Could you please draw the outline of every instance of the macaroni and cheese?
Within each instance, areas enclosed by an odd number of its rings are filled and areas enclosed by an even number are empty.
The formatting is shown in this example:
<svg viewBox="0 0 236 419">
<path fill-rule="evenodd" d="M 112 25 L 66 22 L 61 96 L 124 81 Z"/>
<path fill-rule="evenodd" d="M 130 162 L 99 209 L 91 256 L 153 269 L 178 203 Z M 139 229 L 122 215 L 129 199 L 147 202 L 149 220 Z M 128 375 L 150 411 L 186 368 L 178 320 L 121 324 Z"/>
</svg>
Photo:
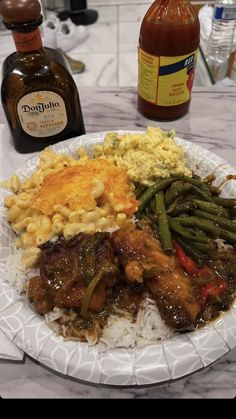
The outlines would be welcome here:
<svg viewBox="0 0 236 419">
<path fill-rule="evenodd" d="M 28 268 L 35 264 L 40 254 L 39 246 L 61 234 L 67 239 L 71 238 L 81 232 L 90 234 L 103 231 L 110 231 L 133 222 L 133 215 L 137 210 L 138 204 L 134 194 L 134 187 L 128 177 L 126 170 L 118 167 L 113 163 L 107 160 L 83 158 L 77 160 L 70 156 L 53 152 L 49 147 L 40 154 L 38 168 L 32 176 L 21 182 L 17 175 L 12 176 L 8 184 L 12 194 L 5 198 L 5 205 L 8 209 L 8 218 L 13 230 L 18 236 L 16 243 L 18 247 L 25 249 L 22 258 L 23 265 Z"/>
</svg>

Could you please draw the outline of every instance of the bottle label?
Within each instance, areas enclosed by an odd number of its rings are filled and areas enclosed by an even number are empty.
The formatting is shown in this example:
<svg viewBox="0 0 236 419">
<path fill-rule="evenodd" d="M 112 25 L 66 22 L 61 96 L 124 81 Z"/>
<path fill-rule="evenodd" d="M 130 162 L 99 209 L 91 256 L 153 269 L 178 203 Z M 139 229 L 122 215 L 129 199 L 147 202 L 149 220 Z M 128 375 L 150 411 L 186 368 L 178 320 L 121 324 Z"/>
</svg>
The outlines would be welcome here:
<svg viewBox="0 0 236 419">
<path fill-rule="evenodd" d="M 17 51 L 28 52 L 36 50 L 42 48 L 42 41 L 41 34 L 39 28 L 38 28 L 33 31 L 25 33 L 13 32 L 13 37 Z"/>
<path fill-rule="evenodd" d="M 216 6 L 214 12 L 214 19 L 225 20 L 235 20 L 236 18 L 236 9 L 235 5 L 227 5 L 226 7 L 222 7 Z"/>
<path fill-rule="evenodd" d="M 139 95 L 145 100 L 151 103 L 161 106 L 174 106 L 182 104 L 186 102 L 190 99 L 194 76 L 196 61 L 198 53 L 198 50 L 183 56 L 169 57 L 159 56 L 155 56 L 148 53 L 139 48 Z"/>
<path fill-rule="evenodd" d="M 23 129 L 26 133 L 33 137 L 45 138 L 53 136 L 63 131 L 67 124 L 67 115 L 64 100 L 57 93 L 50 91 L 37 91 L 23 96 L 19 101 L 17 105 L 17 110 L 20 122 Z"/>
</svg>

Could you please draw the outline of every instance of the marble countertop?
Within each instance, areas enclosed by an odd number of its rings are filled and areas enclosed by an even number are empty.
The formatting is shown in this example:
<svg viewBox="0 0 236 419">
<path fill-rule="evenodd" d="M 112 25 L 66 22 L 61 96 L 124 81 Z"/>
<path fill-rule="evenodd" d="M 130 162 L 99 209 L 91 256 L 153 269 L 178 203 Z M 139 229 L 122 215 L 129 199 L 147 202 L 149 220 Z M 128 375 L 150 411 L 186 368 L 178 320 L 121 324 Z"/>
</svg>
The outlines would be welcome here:
<svg viewBox="0 0 236 419">
<path fill-rule="evenodd" d="M 144 129 L 148 125 L 158 125 L 165 129 L 175 128 L 178 136 L 203 146 L 214 152 L 236 166 L 236 151 L 235 132 L 236 110 L 235 106 L 236 96 L 236 88 L 205 89 L 199 88 L 194 90 L 190 111 L 184 118 L 171 122 L 154 122 L 146 119 L 137 112 L 136 99 L 136 90 L 132 88 L 80 88 L 80 94 L 86 128 L 88 133 L 102 131 L 120 129 Z M 236 396 L 236 348 L 212 365 L 192 375 L 176 381 L 156 386 L 141 388 L 136 387 L 124 388 L 109 387 L 92 385 L 66 377 L 48 369 L 26 356 L 23 362 L 16 362 L 0 361 L 0 396 L 4 398 L 222 398 L 232 398 Z M 27 159 L 32 155 L 19 155 L 14 149 L 10 141 L 5 141 L 3 137 L 0 143 L 0 154 L 1 158 L 0 179 L 8 176 Z M 0 124 L 4 124 L 4 117 L 0 107 Z M 6 133 L 7 139 L 7 127 L 5 127 Z"/>
</svg>

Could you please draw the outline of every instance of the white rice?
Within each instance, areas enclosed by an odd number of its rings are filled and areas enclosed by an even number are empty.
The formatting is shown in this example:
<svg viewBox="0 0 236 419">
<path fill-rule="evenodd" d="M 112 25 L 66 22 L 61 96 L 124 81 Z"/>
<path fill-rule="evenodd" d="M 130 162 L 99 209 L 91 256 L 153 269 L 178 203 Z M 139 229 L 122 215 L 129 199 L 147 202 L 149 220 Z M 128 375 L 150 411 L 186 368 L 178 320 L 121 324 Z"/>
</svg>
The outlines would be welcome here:
<svg viewBox="0 0 236 419">
<path fill-rule="evenodd" d="M 98 349 L 102 352 L 110 349 L 119 348 L 123 348 L 142 347 L 149 344 L 154 344 L 161 340 L 166 340 L 173 336 L 174 332 L 170 327 L 168 327 L 162 319 L 154 301 L 150 298 L 146 298 L 141 305 L 137 315 L 136 321 L 134 321 L 128 311 L 116 309 L 117 314 L 110 315 L 105 326 L 102 331 L 102 336 L 99 330 L 89 331 L 85 331 L 83 335 L 90 346 L 98 344 Z M 50 329 L 54 331 L 57 335 L 62 334 L 65 338 L 66 341 L 73 340 L 79 340 L 78 338 L 68 337 L 66 325 L 58 325 L 57 320 L 62 319 L 66 314 L 66 310 L 55 307 L 53 310 L 45 315 L 46 323 Z"/>
<path fill-rule="evenodd" d="M 134 322 L 125 313 L 121 316 L 111 315 L 108 319 L 106 326 L 104 327 L 102 336 L 99 341 L 101 351 L 107 349 L 135 347 L 135 346 L 140 347 L 150 344 L 154 344 L 161 340 L 165 340 L 171 337 L 174 333 L 172 329 L 168 327 L 162 319 L 154 301 L 147 297 L 139 309 L 136 321 Z"/>
<path fill-rule="evenodd" d="M 45 315 L 45 318 L 46 322 L 53 322 L 57 320 L 63 316 L 63 315 L 66 311 L 65 309 L 61 309 L 57 307 L 54 307 L 54 309 Z"/>
<path fill-rule="evenodd" d="M 1 275 L 7 283 L 8 282 L 10 286 L 14 287 L 19 294 L 21 294 L 26 291 L 26 285 L 28 277 L 30 277 L 34 276 L 34 270 L 32 269 L 29 271 L 27 271 L 22 267 L 21 260 L 22 251 L 18 251 L 14 254 L 10 254 L 1 264 L 1 272 L 5 275 Z"/>
</svg>

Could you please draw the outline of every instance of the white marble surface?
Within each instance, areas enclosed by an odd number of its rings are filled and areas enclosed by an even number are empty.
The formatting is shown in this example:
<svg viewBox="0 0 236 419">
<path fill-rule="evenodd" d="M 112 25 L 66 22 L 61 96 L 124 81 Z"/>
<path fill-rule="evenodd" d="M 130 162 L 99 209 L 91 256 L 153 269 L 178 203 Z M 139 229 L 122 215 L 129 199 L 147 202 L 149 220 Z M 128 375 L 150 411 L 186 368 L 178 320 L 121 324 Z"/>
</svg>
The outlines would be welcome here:
<svg viewBox="0 0 236 419">
<path fill-rule="evenodd" d="M 236 89 L 215 90 L 195 89 L 189 114 L 177 121 L 161 123 L 148 120 L 144 118 L 137 112 L 136 99 L 136 90 L 132 88 L 96 88 L 81 88 L 80 93 L 87 132 L 93 132 L 116 129 L 141 129 L 151 124 L 158 125 L 166 129 L 175 128 L 178 136 L 206 147 L 229 161 L 232 165 L 236 166 L 236 156 L 235 129 L 236 110 L 234 105 L 236 98 Z M 26 356 L 23 362 L 17 362 L 0 361 L 0 396 L 6 398 L 222 398 L 232 398 L 236 396 L 236 348 L 213 365 L 187 377 L 174 382 L 161 385 L 143 388 L 136 387 L 120 388 L 96 386 L 74 380 L 56 373 L 44 367 Z M 31 155 L 21 155 L 16 153 L 10 141 L 6 141 L 8 136 L 6 128 L 0 146 L 0 154 L 1 158 L 0 171 L 0 178 L 9 175 Z M 0 107 L 0 124 L 5 122 Z"/>
</svg>

